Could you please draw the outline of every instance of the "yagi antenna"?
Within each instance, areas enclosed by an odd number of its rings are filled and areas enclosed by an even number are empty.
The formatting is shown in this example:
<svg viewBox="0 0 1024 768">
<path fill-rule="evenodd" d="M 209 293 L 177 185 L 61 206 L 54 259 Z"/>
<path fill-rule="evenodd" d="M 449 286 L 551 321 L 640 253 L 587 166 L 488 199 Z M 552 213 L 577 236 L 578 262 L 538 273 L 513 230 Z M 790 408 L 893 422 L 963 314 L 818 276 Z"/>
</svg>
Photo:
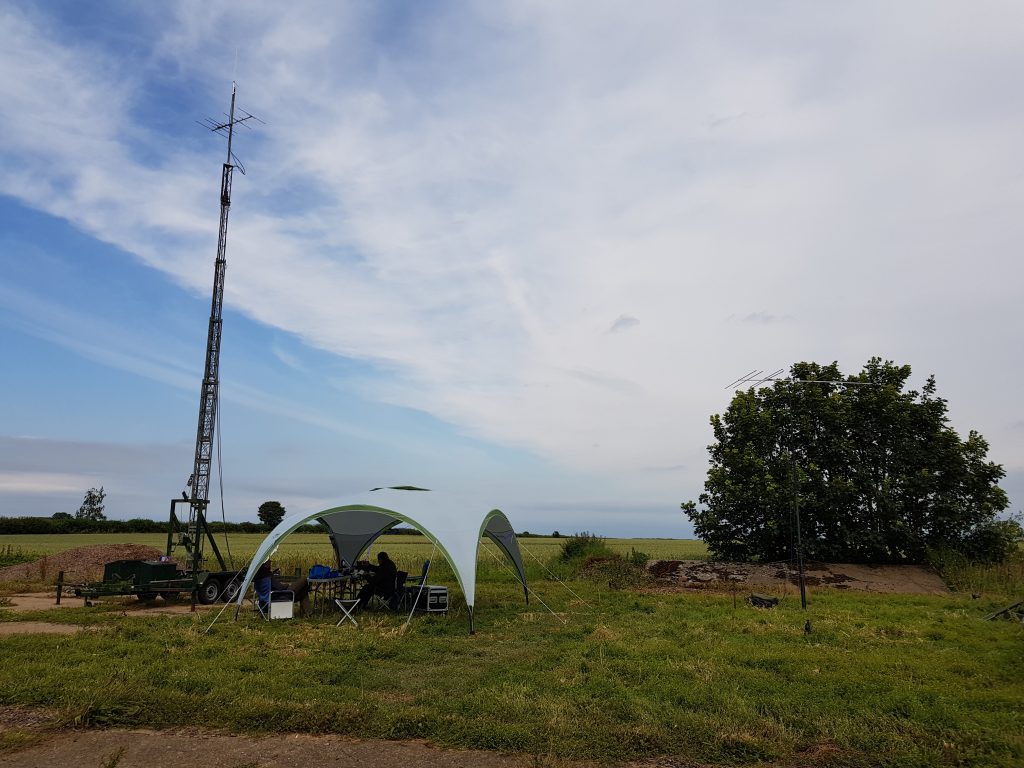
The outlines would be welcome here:
<svg viewBox="0 0 1024 768">
<path fill-rule="evenodd" d="M 210 131 L 227 137 L 227 159 L 225 164 L 235 167 L 245 176 L 245 171 L 244 167 L 232 151 L 233 134 L 235 126 L 243 126 L 247 128 L 252 128 L 247 122 L 252 121 L 265 124 L 263 120 L 246 111 L 236 107 L 235 103 L 236 95 L 236 85 L 233 81 L 232 89 L 230 113 L 226 114 L 227 120 L 222 122 L 209 117 L 196 122 Z"/>
<path fill-rule="evenodd" d="M 764 371 L 756 369 L 726 385 L 725 389 L 738 388 L 748 385 L 753 388 L 757 388 L 769 382 L 782 382 L 798 384 L 825 384 L 839 386 L 884 386 L 875 382 L 869 382 L 842 380 L 826 380 L 798 379 L 791 377 L 780 377 L 786 371 L 783 367 L 765 376 Z"/>
<path fill-rule="evenodd" d="M 766 375 L 764 370 L 756 369 L 735 380 L 726 386 L 725 389 L 736 388 L 740 388 L 748 384 L 752 387 L 756 388 L 770 381 L 788 381 L 791 379 L 783 379 L 777 378 L 786 371 L 783 367 Z"/>
</svg>

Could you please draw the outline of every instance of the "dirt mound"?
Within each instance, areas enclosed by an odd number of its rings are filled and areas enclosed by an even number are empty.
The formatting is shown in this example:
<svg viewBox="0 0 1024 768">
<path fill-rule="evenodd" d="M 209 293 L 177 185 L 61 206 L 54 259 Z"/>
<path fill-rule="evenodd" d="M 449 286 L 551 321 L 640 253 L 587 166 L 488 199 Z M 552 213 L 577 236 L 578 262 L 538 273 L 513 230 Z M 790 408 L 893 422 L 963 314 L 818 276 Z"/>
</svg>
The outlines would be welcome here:
<svg viewBox="0 0 1024 768">
<path fill-rule="evenodd" d="M 681 589 L 732 589 L 736 584 L 751 588 L 785 588 L 799 584 L 797 568 L 789 563 L 771 563 L 761 564 L 690 560 L 686 561 L 655 561 L 649 565 L 649 571 L 660 584 Z M 939 575 L 921 566 L 810 563 L 805 565 L 805 584 L 810 586 L 872 592 L 915 594 L 947 594 L 948 590 Z"/>
<path fill-rule="evenodd" d="M 64 571 L 66 583 L 70 583 L 101 579 L 105 563 L 118 560 L 137 559 L 156 559 L 164 553 L 153 546 L 129 544 L 110 545 L 94 545 L 79 547 L 42 558 L 33 562 L 0 568 L 0 581 L 24 581 L 48 583 L 55 583 L 59 572 Z"/>
</svg>

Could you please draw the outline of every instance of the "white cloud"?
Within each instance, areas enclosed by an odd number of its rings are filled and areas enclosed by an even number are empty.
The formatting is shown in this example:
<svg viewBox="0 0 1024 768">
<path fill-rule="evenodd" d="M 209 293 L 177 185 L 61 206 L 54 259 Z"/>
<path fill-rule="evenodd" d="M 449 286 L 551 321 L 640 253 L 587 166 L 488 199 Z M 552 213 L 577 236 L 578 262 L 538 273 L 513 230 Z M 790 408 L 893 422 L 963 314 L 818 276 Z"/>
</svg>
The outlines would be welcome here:
<svg viewBox="0 0 1024 768">
<path fill-rule="evenodd" d="M 47 494 L 74 492 L 80 492 L 84 489 L 91 487 L 95 479 L 85 475 L 58 473 L 32 472 L 11 472 L 1 471 L 0 476 L 0 494 Z"/>
<path fill-rule="evenodd" d="M 708 414 L 726 406 L 722 386 L 745 370 L 813 358 L 855 368 L 873 354 L 907 360 L 922 374 L 935 371 L 958 415 L 984 432 L 1015 402 L 981 392 L 966 371 L 984 362 L 998 379 L 1020 374 L 1009 350 L 1022 329 L 1017 303 L 1023 275 L 1014 254 L 1024 228 L 1013 204 L 1024 182 L 1017 149 L 1024 111 L 1013 76 L 1023 63 L 1019 5 L 994 4 L 986 14 L 959 5 L 873 5 L 696 11 L 676 3 L 651 3 L 625 11 L 615 4 L 486 3 L 438 9 L 382 31 L 371 16 L 327 6 L 254 5 L 227 34 L 217 4 L 183 3 L 162 20 L 152 59 L 213 86 L 237 48 L 241 103 L 269 123 L 238 144 L 251 174 L 236 183 L 228 288 L 231 305 L 329 352 L 377 361 L 390 374 L 366 385 L 373 396 L 434 414 L 486 439 L 531 449 L 566 466 L 615 474 L 646 499 L 684 493 L 674 473 L 658 485 L 644 468 L 684 464 L 691 491 L 702 477 Z M 145 128 L 122 123 L 148 72 L 126 73 L 113 52 L 60 44 L 44 29 L 10 11 L 2 17 L 0 67 L 22 74 L 0 87 L 2 119 L 10 128 L 0 190 L 70 220 L 200 291 L 206 289 L 216 168 L 185 148 L 165 147 L 158 166 L 139 161 L 129 146 L 147 140 Z M 997 461 L 1024 454 L 1019 436 L 992 443 Z"/>
</svg>

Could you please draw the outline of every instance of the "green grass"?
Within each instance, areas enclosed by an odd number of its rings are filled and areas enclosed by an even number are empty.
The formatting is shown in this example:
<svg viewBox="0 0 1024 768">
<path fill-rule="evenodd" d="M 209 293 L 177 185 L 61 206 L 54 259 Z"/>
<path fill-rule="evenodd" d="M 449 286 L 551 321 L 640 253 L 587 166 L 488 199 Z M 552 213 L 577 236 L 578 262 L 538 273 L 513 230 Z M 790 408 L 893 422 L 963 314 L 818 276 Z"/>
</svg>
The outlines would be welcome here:
<svg viewBox="0 0 1024 768">
<path fill-rule="evenodd" d="M 27 562 L 31 562 L 39 557 L 34 551 L 26 551 L 20 546 L 16 546 L 12 544 L 0 544 L 0 567 L 15 565 Z"/>
<path fill-rule="evenodd" d="M 728 595 L 610 590 L 606 582 L 568 581 L 578 600 L 552 577 L 559 539 L 526 539 L 521 543 L 547 566 L 525 555 L 534 596 L 528 608 L 508 571 L 493 560 L 489 543 L 481 553 L 475 636 L 468 636 L 465 607 L 455 588 L 449 617 L 415 617 L 406 631 L 401 616 L 364 613 L 359 629 L 335 627 L 331 617 L 264 624 L 246 612 L 236 624 L 225 617 L 206 634 L 212 615 L 130 618 L 116 605 L 22 614 L 0 608 L 0 621 L 46 620 L 89 625 L 95 629 L 74 636 L 0 635 L 0 704 L 53 707 L 68 721 L 87 725 L 168 727 L 198 724 L 237 731 L 338 733 L 368 738 L 426 738 L 440 745 L 507 750 L 554 759 L 629 760 L 668 754 L 715 764 L 1016 766 L 1024 762 L 1024 627 L 1010 621 L 981 621 L 1020 590 L 1021 580 L 991 581 L 996 589 L 977 600 L 962 592 L 943 597 L 864 594 L 814 589 L 806 614 L 792 593 L 775 610 L 757 611 Z M 630 547 L 681 559 L 701 554 L 690 541 L 609 540 L 611 547 L 628 554 Z M 299 537 L 276 557 L 299 562 L 329 554 L 324 537 Z M 411 565 L 430 554 L 430 544 L 413 537 L 392 537 L 381 545 Z M 435 581 L 454 585 L 451 574 L 438 564 Z M 232 546 L 251 553 L 262 536 Z M 993 576 L 963 571 L 959 576 L 976 581 Z M 39 541 L 11 543 L 38 551 Z M 77 547 L 89 537 L 69 536 Z M 807 617 L 814 631 L 803 634 Z"/>
<path fill-rule="evenodd" d="M 714 763 L 745 764 L 767 761 L 856 765 L 1019 765 L 1024 758 L 1024 661 L 1020 652 L 1024 629 L 1010 622 L 982 622 L 979 617 L 995 603 L 958 598 L 857 595 L 826 590 L 815 592 L 807 615 L 792 596 L 774 611 L 757 611 L 726 596 L 614 592 L 585 581 L 570 585 L 587 603 L 576 600 L 553 580 L 533 585 L 558 618 L 534 603 L 527 609 L 510 580 L 482 583 L 477 598 L 477 636 L 467 635 L 464 607 L 447 617 L 416 617 L 404 633 L 398 616 L 364 614 L 360 628 L 338 628 L 328 618 L 263 624 L 246 615 L 237 623 L 223 620 L 205 635 L 211 616 L 127 618 L 117 609 L 69 608 L 45 619 L 95 624 L 99 629 L 74 636 L 0 636 L 0 703 L 55 707 L 69 720 L 91 725 L 168 727 L 194 723 L 240 731 L 331 732 L 373 738 L 427 738 L 444 746 L 497 749 L 567 758 L 621 760 L 668 754 Z M 810 636 L 801 631 L 807 616 L 814 622 Z"/>
<path fill-rule="evenodd" d="M 942 562 L 936 564 L 949 588 L 958 592 L 987 595 L 1000 594 L 1009 596 L 1024 593 L 1024 551 L 1018 551 L 1001 563 L 974 563 L 961 556 L 947 553 Z"/>
</svg>

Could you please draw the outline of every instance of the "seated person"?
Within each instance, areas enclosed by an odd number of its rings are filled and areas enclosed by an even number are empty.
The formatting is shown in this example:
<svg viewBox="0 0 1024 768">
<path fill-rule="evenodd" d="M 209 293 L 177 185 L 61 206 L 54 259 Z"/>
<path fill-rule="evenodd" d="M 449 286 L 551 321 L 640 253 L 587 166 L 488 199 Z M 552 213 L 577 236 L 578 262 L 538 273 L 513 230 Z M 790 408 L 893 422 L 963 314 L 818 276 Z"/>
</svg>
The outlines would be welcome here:
<svg viewBox="0 0 1024 768">
<path fill-rule="evenodd" d="M 271 591 L 288 590 L 294 592 L 294 600 L 300 604 L 300 615 L 309 615 L 309 603 L 308 598 L 309 586 L 306 577 L 300 576 L 291 579 L 282 577 L 278 569 L 273 569 L 271 562 L 268 560 L 262 564 L 256 573 L 253 582 L 257 600 L 260 604 L 261 609 L 265 611 L 269 608 L 270 596 Z"/>
<path fill-rule="evenodd" d="M 264 614 L 269 609 L 270 595 L 272 587 L 272 564 L 268 559 L 257 570 L 253 580 L 253 585 L 255 594 L 255 598 L 260 609 Z"/>
<path fill-rule="evenodd" d="M 373 596 L 377 595 L 385 599 L 389 598 L 394 594 L 397 576 L 397 567 L 386 552 L 380 552 L 377 557 L 378 565 L 373 565 L 365 561 L 358 564 L 362 569 L 372 571 L 371 579 L 358 592 L 359 607 L 365 609 Z"/>
</svg>

